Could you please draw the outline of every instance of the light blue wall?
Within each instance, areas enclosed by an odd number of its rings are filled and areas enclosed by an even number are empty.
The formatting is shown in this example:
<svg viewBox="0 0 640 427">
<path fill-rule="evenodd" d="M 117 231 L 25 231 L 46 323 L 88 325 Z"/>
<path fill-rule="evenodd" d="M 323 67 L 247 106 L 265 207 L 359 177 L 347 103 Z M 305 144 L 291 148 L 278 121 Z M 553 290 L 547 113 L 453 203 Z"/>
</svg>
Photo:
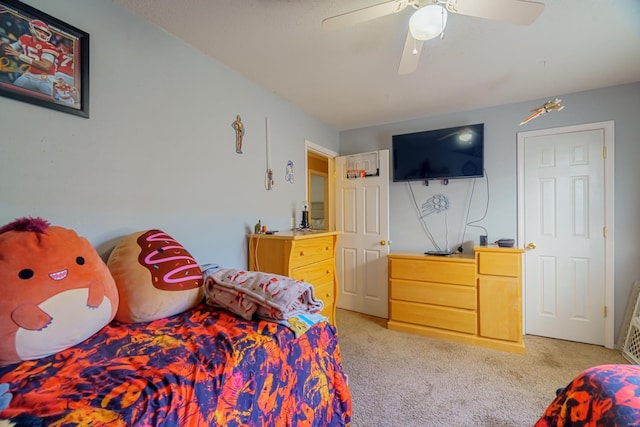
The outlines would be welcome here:
<svg viewBox="0 0 640 427">
<path fill-rule="evenodd" d="M 640 181 L 640 83 L 563 96 L 564 111 L 549 114 L 519 128 L 519 120 L 544 100 L 424 118 L 339 133 L 330 127 L 175 38 L 106 0 L 31 0 L 27 3 L 91 34 L 91 119 L 86 119 L 0 97 L 0 225 L 24 215 L 42 216 L 55 224 L 72 228 L 88 238 L 104 257 L 122 236 L 142 229 L 161 228 L 183 243 L 199 262 L 217 262 L 227 266 L 246 267 L 246 234 L 259 218 L 272 229 L 289 228 L 294 209 L 305 196 L 304 168 L 304 139 L 345 154 L 390 148 L 392 134 L 481 122 L 486 126 L 486 166 L 490 182 L 490 203 L 486 219 L 478 224 L 488 229 L 489 239 L 516 236 L 516 132 L 615 119 L 616 145 L 616 326 L 621 323 L 630 287 L 640 276 L 638 257 L 640 197 L 637 186 Z M 450 198 L 451 205 L 447 219 L 449 234 L 443 236 L 444 216 L 432 215 L 427 218 L 436 241 L 457 246 L 471 192 L 471 181 L 452 181 L 450 185 L 413 186 L 419 203 L 440 192 Z M 431 247 L 416 217 L 406 184 L 391 184 L 391 231 L 394 251 L 424 251 Z M 264 190 L 266 159 L 264 120 L 270 118 L 273 169 L 277 180 L 273 192 Z M 468 219 L 481 218 L 486 198 L 483 180 L 478 180 Z M 236 154 L 232 122 L 239 113 L 247 129 L 243 155 Z M 293 160 L 298 170 L 295 185 L 283 180 L 287 160 Z M 466 228 L 465 248 L 478 241 L 479 228 Z"/>
<path fill-rule="evenodd" d="M 616 335 L 620 327 L 631 288 L 635 280 L 640 280 L 640 192 L 638 188 L 640 181 L 640 83 L 636 83 L 579 93 L 559 95 L 563 99 L 564 110 L 547 114 L 519 127 L 520 121 L 527 116 L 529 110 L 543 103 L 546 99 L 533 100 L 528 102 L 430 117 L 340 132 L 340 151 L 343 155 L 391 148 L 391 136 L 397 134 L 475 123 L 485 123 L 485 164 L 489 185 L 489 204 L 486 218 L 477 224 L 487 229 L 490 243 L 499 238 L 515 238 L 517 233 L 516 142 L 518 132 L 611 120 L 615 121 L 615 312 Z M 482 218 L 487 201 L 486 179 L 476 179 L 475 192 L 470 209 L 469 202 L 474 180 L 451 180 L 447 187 L 433 180 L 428 187 L 418 182 L 411 184 L 419 206 L 435 194 L 443 194 L 451 201 L 448 212 L 426 216 L 426 223 L 436 242 L 443 247 L 448 239 L 453 250 L 460 244 L 468 210 L 468 221 Z M 407 183 L 390 183 L 390 228 L 393 252 L 410 251 L 421 252 L 434 249 L 418 218 Z M 481 229 L 470 227 L 466 229 L 464 249 L 468 251 L 474 243 L 478 244 Z"/>
<path fill-rule="evenodd" d="M 273 229 L 290 228 L 294 207 L 305 198 L 304 160 L 306 139 L 338 152 L 338 132 L 186 44 L 109 1 L 90 0 L 33 1 L 29 4 L 90 34 L 90 118 L 86 119 L 0 97 L 0 225 L 25 215 L 41 216 L 55 224 L 74 229 L 91 241 L 104 257 L 122 236 L 141 229 L 160 228 L 181 242 L 200 263 L 215 262 L 232 267 L 247 267 L 246 234 L 259 219 Z M 270 119 L 272 159 L 276 182 L 273 191 L 265 191 L 266 150 L 265 119 Z M 235 134 L 231 125 L 239 113 L 246 127 L 243 155 L 235 154 Z M 297 166 L 297 180 L 293 185 L 283 180 L 288 159 Z"/>
</svg>

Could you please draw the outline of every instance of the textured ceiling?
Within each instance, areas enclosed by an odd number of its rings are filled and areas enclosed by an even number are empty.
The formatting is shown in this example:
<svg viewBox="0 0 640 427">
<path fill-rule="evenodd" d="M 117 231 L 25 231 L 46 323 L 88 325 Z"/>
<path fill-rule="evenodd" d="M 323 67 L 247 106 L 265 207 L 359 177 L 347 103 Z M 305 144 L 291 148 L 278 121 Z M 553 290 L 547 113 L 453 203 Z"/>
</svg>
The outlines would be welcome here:
<svg viewBox="0 0 640 427">
<path fill-rule="evenodd" d="M 397 72 L 412 9 L 332 32 L 321 31 L 321 22 L 325 18 L 380 3 L 378 0 L 113 0 L 118 4 L 169 32 L 338 130 L 345 130 L 442 113 L 479 108 L 548 97 L 626 83 L 640 81 L 640 0 L 538 0 L 546 5 L 540 17 L 531 26 L 520 26 L 450 13 L 444 40 L 436 39 L 424 43 L 416 73 L 399 76 Z"/>
</svg>

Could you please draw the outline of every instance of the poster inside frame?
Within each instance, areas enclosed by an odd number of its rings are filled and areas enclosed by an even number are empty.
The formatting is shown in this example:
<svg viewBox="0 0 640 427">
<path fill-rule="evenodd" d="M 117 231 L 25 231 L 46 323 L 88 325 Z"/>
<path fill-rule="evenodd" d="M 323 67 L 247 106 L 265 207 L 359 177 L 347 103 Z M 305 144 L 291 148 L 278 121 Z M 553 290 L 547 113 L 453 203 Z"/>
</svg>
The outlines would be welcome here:
<svg viewBox="0 0 640 427">
<path fill-rule="evenodd" d="M 89 34 L 17 0 L 0 0 L 0 96 L 6 97 L 87 118 L 89 117 Z"/>
</svg>

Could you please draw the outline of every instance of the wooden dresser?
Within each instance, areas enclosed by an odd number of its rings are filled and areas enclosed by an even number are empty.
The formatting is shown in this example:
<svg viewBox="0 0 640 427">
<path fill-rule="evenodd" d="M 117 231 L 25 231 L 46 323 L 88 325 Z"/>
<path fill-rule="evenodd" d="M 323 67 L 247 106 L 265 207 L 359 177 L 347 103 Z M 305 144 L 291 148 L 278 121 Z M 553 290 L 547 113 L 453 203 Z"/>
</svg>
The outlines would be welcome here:
<svg viewBox="0 0 640 427">
<path fill-rule="evenodd" d="M 474 247 L 475 254 L 458 254 L 444 257 L 410 253 L 389 254 L 389 315 L 388 328 L 487 347 L 520 354 L 525 352 L 522 336 L 522 304 L 521 287 L 522 249 L 490 247 Z"/>
<path fill-rule="evenodd" d="M 287 276 L 310 283 L 314 286 L 314 293 L 316 297 L 323 300 L 324 306 L 322 314 L 328 317 L 331 323 L 335 325 L 335 318 L 337 287 L 337 277 L 335 269 L 335 254 L 338 232 L 314 231 L 287 231 L 274 234 L 250 234 L 249 239 L 249 270 L 267 272 Z"/>
</svg>

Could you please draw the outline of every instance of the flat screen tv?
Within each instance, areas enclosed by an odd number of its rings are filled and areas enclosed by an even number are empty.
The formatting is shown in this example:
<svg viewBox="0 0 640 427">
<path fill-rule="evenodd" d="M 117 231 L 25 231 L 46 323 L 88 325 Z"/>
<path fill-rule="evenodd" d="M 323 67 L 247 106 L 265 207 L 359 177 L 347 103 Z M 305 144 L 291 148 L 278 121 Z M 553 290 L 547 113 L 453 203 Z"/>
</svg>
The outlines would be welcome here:
<svg viewBox="0 0 640 427">
<path fill-rule="evenodd" d="M 445 179 L 468 178 L 484 176 L 483 161 L 484 149 L 484 123 L 397 135 L 393 135 L 392 140 L 393 172 L 393 181 L 423 181 Z"/>
</svg>

